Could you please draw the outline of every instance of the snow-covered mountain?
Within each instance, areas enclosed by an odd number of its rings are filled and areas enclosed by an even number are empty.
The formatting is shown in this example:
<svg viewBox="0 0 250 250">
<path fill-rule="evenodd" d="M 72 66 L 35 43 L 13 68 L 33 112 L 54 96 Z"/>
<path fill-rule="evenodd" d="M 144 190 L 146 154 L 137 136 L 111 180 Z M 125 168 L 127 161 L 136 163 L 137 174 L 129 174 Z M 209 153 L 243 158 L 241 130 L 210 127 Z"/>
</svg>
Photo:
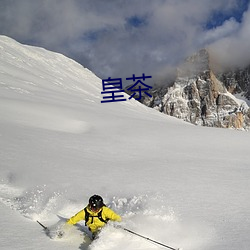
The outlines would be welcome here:
<svg viewBox="0 0 250 250">
<path fill-rule="evenodd" d="M 219 72 L 216 74 L 219 80 L 224 83 L 228 91 L 233 94 L 235 95 L 239 94 L 240 98 L 245 98 L 249 105 L 250 101 L 250 66 L 246 66 L 248 67 L 226 70 L 223 72 Z"/>
<path fill-rule="evenodd" d="M 250 125 L 250 109 L 248 105 L 250 101 L 248 100 L 250 87 L 249 74 L 249 69 L 230 71 L 222 73 L 217 71 L 213 67 L 208 50 L 204 49 L 188 58 L 178 69 L 176 78 L 171 87 L 165 86 L 155 87 L 151 93 L 153 98 L 145 97 L 142 102 L 148 106 L 152 107 L 164 113 L 198 125 L 214 127 L 245 129 L 249 129 Z"/>
<path fill-rule="evenodd" d="M 1 221 L 0 248 L 6 250 L 21 249 L 33 249 L 132 250 L 141 249 L 145 250 L 164 249 L 160 246 L 110 225 L 105 228 L 95 242 L 91 243 L 84 234 L 84 222 L 68 230 L 62 239 L 49 239 L 36 222 L 37 218 L 52 229 L 59 220 L 58 215 L 68 218 L 84 207 L 88 201 L 89 196 L 96 193 L 102 195 L 106 204 L 122 216 L 123 226 L 138 233 L 175 248 L 181 247 L 185 250 L 233 250 L 237 249 L 248 250 L 250 245 L 249 234 L 250 203 L 249 134 L 241 131 L 216 129 L 195 126 L 165 115 L 134 100 L 111 103 L 101 103 L 102 81 L 91 72 L 65 56 L 39 48 L 22 45 L 8 37 L 0 36 L 0 203 Z"/>
</svg>

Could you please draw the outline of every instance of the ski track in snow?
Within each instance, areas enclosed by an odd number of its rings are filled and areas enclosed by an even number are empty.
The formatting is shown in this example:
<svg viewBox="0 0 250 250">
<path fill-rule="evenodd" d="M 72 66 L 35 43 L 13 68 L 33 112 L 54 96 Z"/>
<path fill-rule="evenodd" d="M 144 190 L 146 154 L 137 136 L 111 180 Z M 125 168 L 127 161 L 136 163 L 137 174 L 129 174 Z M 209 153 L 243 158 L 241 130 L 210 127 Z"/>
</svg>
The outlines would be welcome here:
<svg viewBox="0 0 250 250">
<path fill-rule="evenodd" d="M 48 105 L 34 104 L 31 107 L 30 103 L 10 101 L 6 100 L 5 102 L 2 101 L 0 108 L 0 112 L 5 113 L 1 110 L 9 109 L 9 113 L 2 117 L 2 121 L 14 122 L 18 124 L 24 125 L 30 127 L 44 129 L 61 132 L 71 133 L 75 134 L 82 133 L 89 131 L 90 126 L 87 122 L 75 119 L 68 116 L 65 113 L 66 110 L 64 110 L 64 114 L 62 109 L 56 108 L 52 108 Z M 20 107 L 23 110 L 20 113 Z"/>
</svg>

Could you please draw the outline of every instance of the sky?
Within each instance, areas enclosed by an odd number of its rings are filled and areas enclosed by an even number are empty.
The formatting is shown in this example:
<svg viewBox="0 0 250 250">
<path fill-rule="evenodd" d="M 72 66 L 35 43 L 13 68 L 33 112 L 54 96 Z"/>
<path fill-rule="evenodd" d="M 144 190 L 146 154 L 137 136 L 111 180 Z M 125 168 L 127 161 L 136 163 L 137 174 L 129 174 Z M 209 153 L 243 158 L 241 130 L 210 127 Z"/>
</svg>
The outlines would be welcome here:
<svg viewBox="0 0 250 250">
<path fill-rule="evenodd" d="M 249 52 L 250 48 L 250 17 L 249 0 L 142 0 L 45 0 L 41 1 L 25 0 L 0 0 L 0 34 L 9 36 L 22 43 L 39 46 L 61 53 L 79 62 L 103 79 L 112 78 L 123 78 L 126 85 L 125 79 L 135 74 L 140 76 L 144 73 L 151 76 L 154 82 L 165 81 L 167 75 L 185 58 L 202 48 L 210 48 L 217 61 L 227 64 L 245 65 L 250 62 Z"/>
</svg>

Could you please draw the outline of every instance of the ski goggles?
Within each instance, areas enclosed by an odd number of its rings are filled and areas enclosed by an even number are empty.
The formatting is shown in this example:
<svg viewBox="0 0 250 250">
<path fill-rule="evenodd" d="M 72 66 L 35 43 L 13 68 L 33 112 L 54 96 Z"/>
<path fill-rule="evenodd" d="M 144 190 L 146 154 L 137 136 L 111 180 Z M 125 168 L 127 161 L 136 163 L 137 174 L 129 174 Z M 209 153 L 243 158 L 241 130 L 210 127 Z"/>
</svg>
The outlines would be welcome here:
<svg viewBox="0 0 250 250">
<path fill-rule="evenodd" d="M 89 207 L 91 211 L 96 212 L 100 210 L 102 208 L 100 208 L 96 206 L 90 205 Z"/>
</svg>

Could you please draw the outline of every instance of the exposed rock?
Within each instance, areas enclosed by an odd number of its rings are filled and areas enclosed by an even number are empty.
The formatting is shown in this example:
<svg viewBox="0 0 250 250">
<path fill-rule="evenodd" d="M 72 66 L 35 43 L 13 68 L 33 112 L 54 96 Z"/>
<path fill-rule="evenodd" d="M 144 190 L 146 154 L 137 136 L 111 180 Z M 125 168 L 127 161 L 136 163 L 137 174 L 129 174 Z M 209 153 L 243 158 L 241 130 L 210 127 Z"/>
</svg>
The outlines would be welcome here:
<svg viewBox="0 0 250 250">
<path fill-rule="evenodd" d="M 250 84 L 250 67 L 244 71 L 229 72 L 221 74 L 215 75 L 210 66 L 209 54 L 207 50 L 203 49 L 196 54 L 190 57 L 178 68 L 176 80 L 174 82 L 171 87 L 154 87 L 150 93 L 153 97 L 152 98 L 146 97 L 141 101 L 146 105 L 169 115 L 179 118 L 197 125 L 228 128 L 243 129 L 248 129 L 250 126 L 250 110 L 246 102 L 237 98 L 232 94 L 241 92 L 246 97 L 250 96 L 249 86 Z"/>
<path fill-rule="evenodd" d="M 222 73 L 218 73 L 218 79 L 224 83 L 229 92 L 235 94 L 240 93 L 249 100 L 250 100 L 250 66 L 249 66 L 244 69 L 228 70 L 227 71 L 227 72 Z"/>
</svg>

